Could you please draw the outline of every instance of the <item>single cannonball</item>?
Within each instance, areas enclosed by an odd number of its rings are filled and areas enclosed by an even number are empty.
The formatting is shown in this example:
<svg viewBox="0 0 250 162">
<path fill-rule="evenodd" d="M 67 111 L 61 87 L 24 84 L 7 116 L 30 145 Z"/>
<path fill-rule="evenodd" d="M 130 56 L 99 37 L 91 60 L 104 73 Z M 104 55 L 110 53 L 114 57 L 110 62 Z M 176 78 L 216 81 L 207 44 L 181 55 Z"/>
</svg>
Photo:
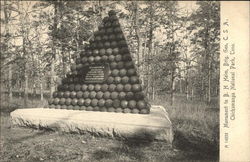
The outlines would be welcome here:
<svg viewBox="0 0 250 162">
<path fill-rule="evenodd" d="M 101 36 L 96 36 L 95 39 L 97 41 L 101 41 L 102 40 Z"/>
<path fill-rule="evenodd" d="M 95 49 L 94 51 L 93 49 L 93 55 L 98 55 L 99 54 L 99 50 Z"/>
<path fill-rule="evenodd" d="M 108 108 L 112 106 L 113 102 L 111 99 L 107 99 L 105 103 L 105 106 Z"/>
<path fill-rule="evenodd" d="M 75 97 L 73 100 L 72 98 L 71 104 L 73 105 L 77 105 L 78 101 Z"/>
<path fill-rule="evenodd" d="M 111 77 L 111 76 L 107 78 L 107 82 L 108 84 L 112 84 L 114 81 L 114 77 Z"/>
<path fill-rule="evenodd" d="M 73 90 L 70 94 L 71 99 L 72 98 L 75 98 L 76 96 L 76 92 L 74 91 Z"/>
<path fill-rule="evenodd" d="M 103 84 L 101 87 L 101 91 L 104 92 L 106 92 L 107 91 L 109 86 L 107 84 Z"/>
<path fill-rule="evenodd" d="M 122 47 L 127 47 L 127 43 L 126 40 L 120 40 L 118 43 L 119 46 Z"/>
<path fill-rule="evenodd" d="M 128 47 L 122 47 L 119 51 L 124 54 L 127 53 L 129 53 L 129 51 Z"/>
<path fill-rule="evenodd" d="M 114 77 L 118 76 L 119 74 L 119 70 L 115 69 L 111 71 L 111 75 Z"/>
<path fill-rule="evenodd" d="M 101 49 L 105 47 L 103 43 L 99 42 L 97 45 L 98 48 Z"/>
<path fill-rule="evenodd" d="M 75 89 L 75 85 L 74 84 L 70 84 L 69 86 L 69 90 L 72 91 L 76 90 Z"/>
<path fill-rule="evenodd" d="M 91 98 L 90 100 L 89 98 L 85 100 L 84 103 L 85 106 L 89 106 L 91 103 Z"/>
<path fill-rule="evenodd" d="M 133 99 L 134 97 L 134 93 L 132 92 L 127 92 L 126 95 L 126 99 L 129 100 Z"/>
<path fill-rule="evenodd" d="M 118 84 L 116 87 L 116 89 L 118 92 L 122 92 L 124 87 L 122 84 Z"/>
<path fill-rule="evenodd" d="M 73 105 L 69 105 L 68 104 L 67 109 L 72 110 L 74 109 L 74 106 Z"/>
<path fill-rule="evenodd" d="M 102 38 L 102 40 L 107 41 L 105 40 L 109 40 L 109 36 L 108 35 L 104 35 Z"/>
<path fill-rule="evenodd" d="M 86 57 L 82 57 L 81 62 L 82 60 L 83 65 L 84 64 L 88 61 L 88 58 Z"/>
<path fill-rule="evenodd" d="M 54 92 L 53 95 L 54 98 L 58 96 L 58 92 Z"/>
<path fill-rule="evenodd" d="M 108 48 L 107 50 L 106 48 L 106 54 L 111 55 L 113 51 L 112 48 Z"/>
<path fill-rule="evenodd" d="M 76 110 L 80 110 L 80 106 L 79 105 L 75 105 L 73 109 Z"/>
<path fill-rule="evenodd" d="M 132 59 L 132 57 L 128 54 L 124 54 L 122 57 L 123 60 L 126 61 L 131 61 Z"/>
<path fill-rule="evenodd" d="M 58 91 L 57 97 L 60 98 L 64 96 L 64 92 L 60 91 L 59 93 Z"/>
<path fill-rule="evenodd" d="M 83 92 L 87 90 L 88 88 L 89 87 L 85 84 L 84 83 L 81 87 L 81 89 Z"/>
<path fill-rule="evenodd" d="M 139 110 L 137 109 L 132 109 L 131 113 L 136 114 L 140 113 L 139 112 Z"/>
<path fill-rule="evenodd" d="M 118 19 L 116 15 L 111 15 L 110 18 L 111 21 L 112 19 L 112 22 L 115 21 L 119 20 Z"/>
<path fill-rule="evenodd" d="M 85 105 L 81 105 L 83 106 L 80 106 L 80 110 L 86 110 L 86 106 Z"/>
<path fill-rule="evenodd" d="M 127 108 L 128 106 L 128 101 L 126 100 L 122 100 L 120 104 L 122 108 Z"/>
<path fill-rule="evenodd" d="M 115 56 L 113 55 L 109 55 L 108 57 L 108 61 L 113 62 L 115 60 Z"/>
<path fill-rule="evenodd" d="M 64 85 L 60 84 L 62 85 L 58 85 L 58 91 L 60 91 L 64 90 Z"/>
<path fill-rule="evenodd" d="M 120 60 L 117 64 L 117 69 L 122 69 L 124 67 L 124 63 L 121 61 Z"/>
<path fill-rule="evenodd" d="M 89 56 L 88 58 L 88 62 L 91 63 L 95 62 L 94 61 L 94 57 L 93 56 Z"/>
<path fill-rule="evenodd" d="M 120 24 L 118 20 L 114 21 L 112 23 L 113 28 L 114 27 L 120 27 Z"/>
<path fill-rule="evenodd" d="M 112 30 L 116 33 L 122 33 L 122 29 L 120 27 L 116 27 Z"/>
<path fill-rule="evenodd" d="M 107 28 L 106 32 L 109 34 L 114 32 L 113 28 L 111 27 L 110 26 L 113 24 L 109 23 L 109 26 L 111 28 Z"/>
<path fill-rule="evenodd" d="M 103 107 L 105 104 L 105 100 L 104 99 L 100 99 L 99 101 L 98 99 L 98 106 Z"/>
<path fill-rule="evenodd" d="M 77 70 L 81 70 L 83 68 L 83 64 L 78 64 L 77 66 Z M 78 60 L 78 59 L 77 58 L 77 60 Z"/>
<path fill-rule="evenodd" d="M 117 99 L 118 97 L 118 92 L 112 92 L 111 95 L 111 99 Z"/>
<path fill-rule="evenodd" d="M 111 62 L 110 65 L 110 69 L 116 69 L 117 63 L 115 62 Z"/>
<path fill-rule="evenodd" d="M 98 99 L 101 99 L 103 96 L 103 92 L 102 91 L 98 91 L 96 95 L 97 100 Z"/>
<path fill-rule="evenodd" d="M 60 105 L 64 105 L 66 100 L 65 98 L 61 98 L 59 102 Z"/>
<path fill-rule="evenodd" d="M 87 55 L 90 56 L 92 55 L 92 50 L 87 50 Z M 89 58 L 88 56 L 88 60 L 89 62 Z"/>
<path fill-rule="evenodd" d="M 76 91 L 80 91 L 81 90 L 81 86 L 82 85 L 79 84 L 75 85 L 74 90 Z"/>
<path fill-rule="evenodd" d="M 121 33 L 117 34 L 116 35 L 116 40 L 124 40 L 124 35 Z M 116 24 L 120 25 L 119 22 Z"/>
<path fill-rule="evenodd" d="M 108 22 L 104 24 L 105 26 L 106 27 L 111 27 L 112 25 L 112 23 L 110 22 Z M 106 30 L 106 33 L 112 33 L 113 29 L 112 31 L 108 30 L 110 31 Z M 108 29 L 109 29 L 110 28 L 108 28 Z"/>
<path fill-rule="evenodd" d="M 89 98 L 94 99 L 96 96 L 96 92 L 95 91 L 91 91 L 89 95 Z"/>
<path fill-rule="evenodd" d="M 99 109 L 101 110 L 99 111 L 103 112 L 107 112 L 107 109 L 104 107 L 103 107 Z"/>
<path fill-rule="evenodd" d="M 117 37 L 113 34 L 112 34 L 110 35 L 109 36 L 109 40 L 115 40 L 116 38 Z M 111 44 L 112 44 L 112 43 L 111 42 Z"/>
<path fill-rule="evenodd" d="M 125 84 L 124 86 L 124 90 L 127 92 L 131 91 L 132 86 L 130 85 L 132 84 Z"/>
<path fill-rule="evenodd" d="M 109 93 L 111 92 L 106 91 L 103 96 L 104 99 L 109 99 L 111 94 Z"/>
<path fill-rule="evenodd" d="M 119 99 L 115 99 L 113 102 L 113 107 L 118 108 L 120 107 L 120 103 L 121 103 Z"/>
<path fill-rule="evenodd" d="M 70 96 L 70 92 L 68 91 L 67 90 L 64 94 L 65 99 L 66 98 L 69 98 Z"/>
<path fill-rule="evenodd" d="M 137 104 L 135 100 L 131 100 L 128 102 L 128 106 L 131 110 L 132 109 L 136 108 L 136 104 Z"/>
<path fill-rule="evenodd" d="M 129 81 L 129 77 L 125 76 L 121 78 L 123 79 L 120 81 L 124 84 L 127 84 Z"/>
<path fill-rule="evenodd" d="M 100 84 L 96 84 L 94 90 L 96 91 L 100 91 L 101 89 L 101 85 Z"/>
<path fill-rule="evenodd" d="M 56 105 L 55 109 L 56 108 L 57 109 L 61 109 L 61 105 Z"/>
<path fill-rule="evenodd" d="M 67 106 L 66 105 L 62 105 L 61 108 L 62 109 L 67 109 Z"/>
<path fill-rule="evenodd" d="M 115 61 L 118 61 L 116 62 L 122 61 L 122 55 L 119 54 L 115 56 Z"/>
<path fill-rule="evenodd" d="M 112 51 L 112 53 L 115 55 L 119 53 L 119 48 L 115 47 L 117 48 L 113 48 Z"/>
<path fill-rule="evenodd" d="M 106 34 L 104 33 L 106 32 L 105 28 L 103 28 L 99 30 L 100 35 Z"/>
<path fill-rule="evenodd" d="M 109 112 L 115 112 L 115 108 L 111 107 L 106 110 Z"/>
<path fill-rule="evenodd" d="M 122 111 L 125 113 L 131 113 L 131 109 L 127 108 L 126 108 Z"/>
<path fill-rule="evenodd" d="M 91 106 L 87 106 L 86 109 L 86 111 L 93 111 L 93 107 Z"/>
<path fill-rule="evenodd" d="M 146 104 L 145 101 L 141 100 L 137 102 L 137 108 L 141 110 L 146 108 Z"/>
<path fill-rule="evenodd" d="M 100 53 L 99 51 L 100 55 L 105 55 L 106 53 L 106 52 L 105 48 L 100 49 Z"/>
<path fill-rule="evenodd" d="M 141 109 L 139 113 L 142 114 L 149 114 L 149 110 L 147 109 L 142 109 L 142 111 Z"/>
<path fill-rule="evenodd" d="M 104 47 L 108 48 L 109 46 L 110 48 L 110 42 L 106 41 L 104 44 Z"/>
<path fill-rule="evenodd" d="M 101 57 L 101 60 L 104 62 L 108 61 L 108 59 L 109 57 L 105 55 Z"/>
<path fill-rule="evenodd" d="M 115 111 L 117 113 L 122 113 L 123 111 L 123 109 L 121 108 L 116 108 Z"/>
<path fill-rule="evenodd" d="M 89 92 L 88 91 L 84 91 L 83 94 L 83 98 L 85 99 L 89 98 Z"/>
<path fill-rule="evenodd" d="M 78 98 L 78 103 L 76 103 L 80 106 L 84 105 L 84 99 L 80 98 L 79 100 Z"/>
<path fill-rule="evenodd" d="M 110 84 L 108 90 L 111 92 L 115 91 L 116 87 L 116 85 L 114 84 Z"/>
<path fill-rule="evenodd" d="M 118 96 L 120 97 L 118 98 L 122 100 L 125 99 L 126 95 L 126 93 L 124 92 L 120 92 Z"/>
<path fill-rule="evenodd" d="M 78 98 L 82 98 L 83 94 L 83 92 L 82 91 L 78 91 L 76 94 L 77 99 Z"/>
<path fill-rule="evenodd" d="M 60 99 L 59 98 L 55 98 L 53 102 L 55 105 L 59 104 Z"/>
<path fill-rule="evenodd" d="M 132 91 L 134 92 L 138 92 L 142 90 L 142 88 L 140 84 L 133 84 L 132 87 Z"/>
<path fill-rule="evenodd" d="M 96 107 L 93 107 L 93 111 L 99 111 L 99 107 L 98 106 L 94 106 Z"/>
<path fill-rule="evenodd" d="M 113 47 L 117 47 L 117 45 L 118 45 L 116 41 L 112 41 L 110 45 L 110 47 L 115 48 Z"/>
<path fill-rule="evenodd" d="M 127 72 L 127 70 L 125 69 L 120 69 L 119 72 L 119 76 L 123 77 L 126 76 Z"/>
<path fill-rule="evenodd" d="M 137 76 L 131 76 L 130 78 L 130 82 L 131 84 L 135 84 L 139 83 L 139 77 Z"/>
<path fill-rule="evenodd" d="M 65 102 L 66 105 L 71 105 L 71 101 L 72 99 L 71 98 L 67 98 Z"/>
<path fill-rule="evenodd" d="M 136 70 L 132 68 L 128 70 L 127 73 L 128 76 L 132 76 L 136 74 Z"/>
<path fill-rule="evenodd" d="M 117 84 L 121 82 L 121 77 L 118 76 L 114 78 L 114 83 L 118 83 Z"/>
<path fill-rule="evenodd" d="M 134 94 L 136 100 L 139 100 L 144 99 L 145 95 L 144 96 L 143 92 L 138 92 Z"/>
<path fill-rule="evenodd" d="M 95 58 L 94 56 L 94 61 L 97 63 L 101 61 L 101 57 L 100 56 L 96 56 Z"/>
<path fill-rule="evenodd" d="M 98 105 L 98 100 L 97 99 L 93 99 L 91 102 L 91 106 L 95 107 L 96 106 Z"/>
<path fill-rule="evenodd" d="M 95 87 L 93 84 L 89 84 L 88 86 L 88 90 L 91 91 L 93 91 Z"/>
</svg>

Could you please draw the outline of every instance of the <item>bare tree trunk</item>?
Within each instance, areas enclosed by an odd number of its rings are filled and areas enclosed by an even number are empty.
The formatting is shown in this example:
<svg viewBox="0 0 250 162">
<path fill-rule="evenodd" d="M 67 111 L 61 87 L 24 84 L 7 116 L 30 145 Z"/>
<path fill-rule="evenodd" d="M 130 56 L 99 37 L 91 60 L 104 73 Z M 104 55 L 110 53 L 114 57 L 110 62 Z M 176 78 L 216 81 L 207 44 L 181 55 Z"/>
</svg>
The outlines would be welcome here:
<svg viewBox="0 0 250 162">
<path fill-rule="evenodd" d="M 40 99 L 42 102 L 44 98 L 43 91 L 43 79 L 41 77 L 40 82 Z"/>
<path fill-rule="evenodd" d="M 24 68 L 25 66 L 24 73 L 24 106 L 27 107 L 28 105 L 28 92 L 29 94 L 28 89 L 28 80 L 27 67 L 27 63 L 25 63 Z"/>
</svg>

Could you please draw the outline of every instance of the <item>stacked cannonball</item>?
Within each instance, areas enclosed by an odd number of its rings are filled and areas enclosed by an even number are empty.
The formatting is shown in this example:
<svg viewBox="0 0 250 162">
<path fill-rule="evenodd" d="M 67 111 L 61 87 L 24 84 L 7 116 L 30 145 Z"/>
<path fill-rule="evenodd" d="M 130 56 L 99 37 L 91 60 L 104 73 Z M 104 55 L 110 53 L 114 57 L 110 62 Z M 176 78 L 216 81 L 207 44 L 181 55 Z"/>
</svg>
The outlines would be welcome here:
<svg viewBox="0 0 250 162">
<path fill-rule="evenodd" d="M 143 92 L 142 91 L 141 82 L 137 73 L 126 42 L 117 17 L 114 11 L 111 11 L 107 14 L 110 16 L 104 18 L 102 24 L 98 27 L 98 31 L 94 32 L 94 37 L 81 53 L 81 58 L 76 60 L 76 64 L 71 67 L 71 73 L 63 80 L 62 84 L 58 86 L 58 91 L 53 93 L 53 97 L 49 101 L 49 108 L 66 109 L 96 111 L 108 112 L 129 113 L 133 113 L 148 114 L 150 111 L 150 107 Z M 110 71 L 108 76 L 103 83 L 86 83 L 84 80 L 87 70 L 86 70 L 89 65 L 101 64 L 100 63 L 109 65 Z"/>
</svg>

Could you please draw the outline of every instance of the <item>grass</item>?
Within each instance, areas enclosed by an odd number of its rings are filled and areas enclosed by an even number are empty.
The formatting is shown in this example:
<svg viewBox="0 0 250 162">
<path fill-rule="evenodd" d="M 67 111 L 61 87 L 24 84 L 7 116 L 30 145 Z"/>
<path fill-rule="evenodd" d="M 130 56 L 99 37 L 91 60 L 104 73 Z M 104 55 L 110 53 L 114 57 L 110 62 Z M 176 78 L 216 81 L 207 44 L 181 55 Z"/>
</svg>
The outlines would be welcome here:
<svg viewBox="0 0 250 162">
<path fill-rule="evenodd" d="M 16 127 L 11 126 L 9 112 L 13 111 L 14 109 L 23 107 L 23 100 L 15 97 L 12 103 L 10 103 L 6 100 L 2 100 L 1 105 L 1 161 L 184 161 L 191 160 L 214 161 L 218 160 L 218 135 L 219 124 L 218 111 L 211 111 L 210 109 L 218 109 L 217 104 L 207 105 L 200 102 L 187 101 L 179 99 L 182 102 L 176 102 L 173 106 L 169 106 L 168 102 L 163 99 L 165 98 L 161 98 L 151 103 L 154 104 L 163 105 L 167 110 L 168 112 L 174 127 L 175 139 L 172 147 L 162 142 L 152 141 L 136 141 L 132 139 L 120 140 L 98 137 L 87 134 L 82 135 L 59 132 L 54 132 L 46 130 L 40 130 Z M 37 100 L 30 100 L 28 103 L 28 107 L 39 107 L 47 103 Z"/>
</svg>

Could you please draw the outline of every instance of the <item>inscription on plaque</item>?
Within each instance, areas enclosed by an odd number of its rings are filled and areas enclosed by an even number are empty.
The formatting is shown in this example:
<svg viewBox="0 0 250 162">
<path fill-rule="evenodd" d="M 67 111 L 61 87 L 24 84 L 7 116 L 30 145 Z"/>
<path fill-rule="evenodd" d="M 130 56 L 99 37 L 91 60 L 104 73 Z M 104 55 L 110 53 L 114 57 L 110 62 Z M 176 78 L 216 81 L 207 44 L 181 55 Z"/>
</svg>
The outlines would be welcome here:
<svg viewBox="0 0 250 162">
<path fill-rule="evenodd" d="M 85 83 L 103 83 L 106 79 L 108 77 L 109 71 L 109 66 L 107 64 L 103 64 L 101 65 L 90 65 L 88 68 L 88 72 L 86 74 L 85 79 Z"/>
</svg>

